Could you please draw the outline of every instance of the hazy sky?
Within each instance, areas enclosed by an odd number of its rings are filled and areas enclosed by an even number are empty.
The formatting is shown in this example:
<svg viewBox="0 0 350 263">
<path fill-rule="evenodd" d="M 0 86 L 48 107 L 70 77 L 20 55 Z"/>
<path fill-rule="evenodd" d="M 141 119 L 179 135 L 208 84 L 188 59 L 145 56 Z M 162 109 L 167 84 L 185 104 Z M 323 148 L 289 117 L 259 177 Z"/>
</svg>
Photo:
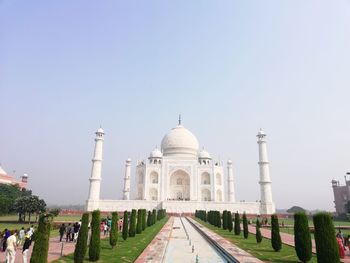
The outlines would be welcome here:
<svg viewBox="0 0 350 263">
<path fill-rule="evenodd" d="M 29 173 L 29 187 L 51 204 L 83 204 L 87 197 L 95 130 L 101 125 L 106 131 L 102 179 L 102 198 L 121 198 L 125 158 L 132 157 L 134 175 L 136 159 L 147 158 L 151 150 L 160 143 L 165 133 L 177 124 L 178 113 L 182 114 L 183 124 L 197 136 L 200 142 L 212 155 L 226 162 L 227 158 L 233 159 L 236 188 L 236 200 L 259 200 L 258 149 L 255 135 L 261 126 L 267 133 L 273 195 L 277 208 L 288 208 L 295 204 L 311 209 L 316 208 L 333 210 L 332 177 L 341 180 L 350 167 L 350 1 L 259 1 L 11 1 L 0 1 L 0 163 L 9 172 L 16 170 L 16 176 Z"/>
</svg>

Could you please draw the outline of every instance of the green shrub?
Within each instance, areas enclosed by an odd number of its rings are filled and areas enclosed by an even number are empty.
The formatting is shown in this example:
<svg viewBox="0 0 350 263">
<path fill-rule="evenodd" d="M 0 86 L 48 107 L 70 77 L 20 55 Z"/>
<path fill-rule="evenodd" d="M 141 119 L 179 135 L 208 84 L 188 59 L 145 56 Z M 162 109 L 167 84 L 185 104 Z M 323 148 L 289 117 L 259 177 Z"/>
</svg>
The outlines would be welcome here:
<svg viewBox="0 0 350 263">
<path fill-rule="evenodd" d="M 113 249 L 116 246 L 118 238 L 118 223 L 119 217 L 117 212 L 113 212 L 112 215 L 112 223 L 110 233 L 110 244 Z"/>
<path fill-rule="evenodd" d="M 147 221 L 147 225 L 148 227 L 152 225 L 152 215 L 151 211 L 148 211 Z"/>
<path fill-rule="evenodd" d="M 247 217 L 245 211 L 243 214 L 243 234 L 245 239 L 249 238 L 248 237 L 249 232 L 248 231 L 248 222 Z"/>
<path fill-rule="evenodd" d="M 311 237 L 309 229 L 308 220 L 306 214 L 303 212 L 299 212 L 294 214 L 294 233 L 295 249 L 298 257 L 300 261 L 304 263 L 312 259 L 312 248 Z"/>
<path fill-rule="evenodd" d="M 227 228 L 230 233 L 233 229 L 232 215 L 230 211 L 228 211 L 227 214 Z"/>
<path fill-rule="evenodd" d="M 82 223 L 79 232 L 77 242 L 75 247 L 74 256 L 74 262 L 77 263 L 82 263 L 84 260 L 86 254 L 87 248 L 88 233 L 89 217 L 89 213 L 84 213 L 82 217 Z"/>
<path fill-rule="evenodd" d="M 226 230 L 228 227 L 228 225 L 227 222 L 228 224 L 227 219 L 227 210 L 224 210 L 222 216 L 223 229 Z"/>
<path fill-rule="evenodd" d="M 316 248 L 317 262 L 320 263 L 336 263 L 340 262 L 339 255 L 339 250 L 337 242 L 335 236 L 335 232 L 334 227 L 331 216 L 327 213 L 322 212 L 317 214 L 313 216 L 313 221 L 315 229 L 315 233 L 314 237 L 315 237 Z"/>
<path fill-rule="evenodd" d="M 40 216 L 39 220 L 39 224 L 38 228 L 36 232 L 35 240 L 33 250 L 30 261 L 30 263 L 47 263 L 48 261 L 48 254 L 49 242 L 51 225 L 53 218 L 54 217 L 50 214 L 44 214 Z"/>
<path fill-rule="evenodd" d="M 123 225 L 122 234 L 123 240 L 126 240 L 128 236 L 128 211 L 124 211 L 123 221 Z"/>
<path fill-rule="evenodd" d="M 272 247 L 276 252 L 280 251 L 282 247 L 282 243 L 280 235 L 279 227 L 278 218 L 276 214 L 272 215 L 271 216 L 271 241 Z"/>
<path fill-rule="evenodd" d="M 152 225 L 156 223 L 156 209 L 153 209 L 152 214 Z"/>
<path fill-rule="evenodd" d="M 91 231 L 91 236 L 89 248 L 89 260 L 91 261 L 95 261 L 99 260 L 100 254 L 100 248 L 101 250 L 100 243 L 100 224 L 101 220 L 100 215 L 100 211 L 98 210 L 96 210 L 92 212 Z"/>
<path fill-rule="evenodd" d="M 235 213 L 234 227 L 234 231 L 235 235 L 240 235 L 241 230 L 240 225 L 240 217 L 238 212 Z"/>
<path fill-rule="evenodd" d="M 142 209 L 142 230 L 145 230 L 147 225 L 146 216 L 146 209 Z"/>
<path fill-rule="evenodd" d="M 257 243 L 261 243 L 262 239 L 262 238 L 261 229 L 260 231 L 261 224 L 259 220 L 260 219 L 257 219 L 256 224 L 256 239 Z"/>
<path fill-rule="evenodd" d="M 129 237 L 134 237 L 136 234 L 136 210 L 134 209 L 132 209 L 130 220 L 129 235 Z"/>
<path fill-rule="evenodd" d="M 138 209 L 137 214 L 137 222 L 136 229 L 136 233 L 139 234 L 142 232 L 142 209 Z"/>
</svg>

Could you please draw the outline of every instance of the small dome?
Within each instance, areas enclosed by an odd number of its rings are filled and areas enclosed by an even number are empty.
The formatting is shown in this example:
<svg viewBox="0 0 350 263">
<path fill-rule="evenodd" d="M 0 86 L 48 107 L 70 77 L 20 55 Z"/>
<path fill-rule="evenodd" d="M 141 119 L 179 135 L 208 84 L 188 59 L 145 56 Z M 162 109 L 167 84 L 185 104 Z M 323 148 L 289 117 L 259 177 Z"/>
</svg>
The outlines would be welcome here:
<svg viewBox="0 0 350 263">
<path fill-rule="evenodd" d="M 228 160 L 227 163 L 228 165 L 232 165 L 232 160 Z"/>
<path fill-rule="evenodd" d="M 157 148 L 155 148 L 150 154 L 150 158 L 162 158 L 162 152 Z"/>
<path fill-rule="evenodd" d="M 266 136 L 266 133 L 260 128 L 259 132 L 258 132 L 257 136 Z"/>
<path fill-rule="evenodd" d="M 129 157 L 126 161 L 127 163 L 131 163 L 131 159 Z"/>
<path fill-rule="evenodd" d="M 104 134 L 104 130 L 100 127 L 97 131 L 96 133 L 100 133 Z"/>
<path fill-rule="evenodd" d="M 202 159 L 211 159 L 211 157 L 209 153 L 205 150 L 204 149 L 200 151 L 199 154 L 199 158 Z"/>
<path fill-rule="evenodd" d="M 197 138 L 187 129 L 183 125 L 179 125 L 169 131 L 163 138 L 161 144 L 161 148 L 164 156 L 168 155 L 177 154 L 187 154 L 197 156 L 199 146 Z"/>
</svg>

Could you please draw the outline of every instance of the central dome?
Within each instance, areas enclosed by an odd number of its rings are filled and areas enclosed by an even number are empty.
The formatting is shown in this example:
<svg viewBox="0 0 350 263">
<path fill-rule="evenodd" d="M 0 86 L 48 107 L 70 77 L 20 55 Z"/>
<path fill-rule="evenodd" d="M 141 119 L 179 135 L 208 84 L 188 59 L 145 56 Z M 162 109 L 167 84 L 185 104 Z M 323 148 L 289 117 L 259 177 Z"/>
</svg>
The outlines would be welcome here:
<svg viewBox="0 0 350 263">
<path fill-rule="evenodd" d="M 178 125 L 167 133 L 162 140 L 161 145 L 163 155 L 178 155 L 176 154 L 183 155 L 181 154 L 188 155 L 198 155 L 199 144 L 197 138 L 187 129 L 183 125 Z"/>
</svg>

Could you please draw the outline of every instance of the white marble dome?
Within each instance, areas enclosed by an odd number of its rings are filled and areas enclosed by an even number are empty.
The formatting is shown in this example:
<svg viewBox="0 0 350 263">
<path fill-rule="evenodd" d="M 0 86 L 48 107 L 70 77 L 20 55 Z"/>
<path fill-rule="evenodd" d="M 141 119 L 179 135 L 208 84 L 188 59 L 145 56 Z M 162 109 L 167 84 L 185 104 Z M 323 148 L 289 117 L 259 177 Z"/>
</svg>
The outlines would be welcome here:
<svg viewBox="0 0 350 263">
<path fill-rule="evenodd" d="M 192 133 L 182 125 L 179 125 L 169 131 L 163 138 L 161 144 L 161 148 L 164 156 L 169 155 L 197 155 L 198 153 L 199 144 L 197 139 L 193 133 Z"/>
<path fill-rule="evenodd" d="M 157 148 L 155 148 L 150 154 L 150 158 L 162 158 L 162 152 Z"/>
</svg>

